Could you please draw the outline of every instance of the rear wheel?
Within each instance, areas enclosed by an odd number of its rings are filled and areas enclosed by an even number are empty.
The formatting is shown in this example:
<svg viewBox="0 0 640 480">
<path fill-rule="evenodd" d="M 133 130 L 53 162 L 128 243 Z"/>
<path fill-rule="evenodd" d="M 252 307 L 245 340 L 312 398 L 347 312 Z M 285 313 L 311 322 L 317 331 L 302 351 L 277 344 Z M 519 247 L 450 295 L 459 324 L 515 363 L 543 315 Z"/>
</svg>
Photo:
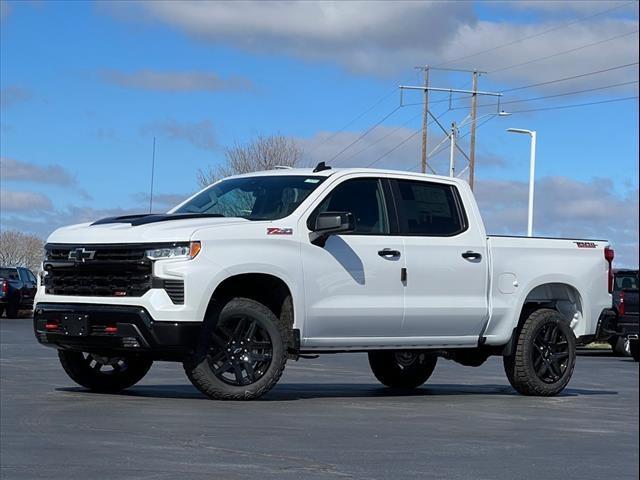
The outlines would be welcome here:
<svg viewBox="0 0 640 480">
<path fill-rule="evenodd" d="M 210 398 L 226 400 L 248 400 L 257 398 L 269 391 L 276 384 L 283 372 L 287 358 L 287 337 L 286 328 L 267 307 L 254 300 L 243 298 L 236 298 L 231 300 L 222 308 L 213 331 L 208 334 L 206 352 L 183 363 L 185 371 L 192 384 Z"/>
<path fill-rule="evenodd" d="M 434 371 L 437 361 L 437 356 L 425 351 L 415 350 L 399 351 L 384 350 L 380 351 L 373 351 L 368 354 L 370 366 L 375 377 L 383 384 L 389 387 L 396 388 L 415 388 L 425 383 Z"/>
<path fill-rule="evenodd" d="M 567 385 L 572 375 L 575 364 L 576 348 L 576 340 L 573 332 L 565 320 L 557 311 L 549 309 L 539 309 L 529 315 L 518 333 L 516 348 L 512 355 L 503 357 L 505 371 L 511 385 L 521 394 L 537 396 L 552 396 L 561 392 Z"/>
<path fill-rule="evenodd" d="M 152 360 L 132 357 L 107 357 L 83 352 L 64 350 L 59 350 L 58 353 L 61 364 L 70 378 L 80 385 L 94 391 L 105 392 L 116 392 L 132 386 L 144 377 L 152 365 Z"/>
</svg>

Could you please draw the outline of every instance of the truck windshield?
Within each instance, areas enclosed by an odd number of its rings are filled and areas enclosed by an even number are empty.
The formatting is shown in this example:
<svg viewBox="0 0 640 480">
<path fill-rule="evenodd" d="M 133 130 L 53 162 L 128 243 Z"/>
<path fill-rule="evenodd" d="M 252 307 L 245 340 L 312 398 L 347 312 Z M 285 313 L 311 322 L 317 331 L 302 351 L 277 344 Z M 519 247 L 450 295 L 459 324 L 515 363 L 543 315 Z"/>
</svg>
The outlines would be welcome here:
<svg viewBox="0 0 640 480">
<path fill-rule="evenodd" d="M 638 289 L 638 275 L 631 272 L 620 272 L 615 275 L 615 291 L 625 290 L 629 289 Z"/>
<path fill-rule="evenodd" d="M 239 217 L 251 220 L 273 220 L 283 218 L 292 213 L 308 195 L 320 185 L 325 178 L 320 176 L 307 176 L 283 175 L 281 176 L 259 176 L 236 178 L 224 180 L 204 190 L 172 213 L 190 213 L 211 214 L 229 217 Z"/>
</svg>

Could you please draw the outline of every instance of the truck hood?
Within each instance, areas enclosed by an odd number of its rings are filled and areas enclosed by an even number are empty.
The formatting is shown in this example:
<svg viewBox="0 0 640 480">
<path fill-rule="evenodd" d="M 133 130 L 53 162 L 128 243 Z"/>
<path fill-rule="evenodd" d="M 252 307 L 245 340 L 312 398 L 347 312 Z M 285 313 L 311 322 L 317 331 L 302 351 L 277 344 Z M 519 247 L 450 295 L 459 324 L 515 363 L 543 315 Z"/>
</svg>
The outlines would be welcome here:
<svg viewBox="0 0 640 480">
<path fill-rule="evenodd" d="M 204 217 L 185 218 L 180 216 L 164 215 L 147 216 L 115 217 L 91 223 L 83 223 L 60 228 L 54 231 L 48 238 L 47 243 L 66 244 L 109 244 L 132 243 L 180 242 L 189 241 L 195 231 L 202 228 L 234 224 L 246 224 L 252 221 L 240 218 Z"/>
</svg>

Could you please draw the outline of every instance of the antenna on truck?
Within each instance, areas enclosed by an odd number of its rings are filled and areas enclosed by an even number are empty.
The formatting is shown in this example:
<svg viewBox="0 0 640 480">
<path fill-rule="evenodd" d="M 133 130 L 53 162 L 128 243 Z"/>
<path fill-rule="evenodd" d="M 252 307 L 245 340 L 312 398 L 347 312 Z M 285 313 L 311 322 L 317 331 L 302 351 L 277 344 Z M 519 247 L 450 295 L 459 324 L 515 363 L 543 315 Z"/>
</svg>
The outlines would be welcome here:
<svg viewBox="0 0 640 480">
<path fill-rule="evenodd" d="M 324 161 L 323 162 L 319 162 L 315 168 L 314 167 L 313 173 L 322 172 L 320 171 L 328 170 L 332 168 L 331 166 L 327 166 Z"/>
<path fill-rule="evenodd" d="M 150 196 L 149 211 L 150 214 L 152 211 L 153 199 L 154 179 L 155 157 L 155 150 L 156 138 L 154 135 L 153 140 L 152 156 L 151 171 Z"/>
</svg>

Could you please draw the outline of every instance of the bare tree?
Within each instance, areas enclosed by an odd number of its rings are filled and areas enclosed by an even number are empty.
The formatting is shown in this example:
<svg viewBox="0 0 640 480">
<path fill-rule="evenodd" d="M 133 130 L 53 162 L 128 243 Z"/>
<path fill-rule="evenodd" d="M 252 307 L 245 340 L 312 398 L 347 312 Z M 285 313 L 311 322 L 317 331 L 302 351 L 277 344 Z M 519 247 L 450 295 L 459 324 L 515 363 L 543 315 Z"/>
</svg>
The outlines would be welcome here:
<svg viewBox="0 0 640 480">
<path fill-rule="evenodd" d="M 11 230 L 5 230 L 0 233 L 0 266 L 26 267 L 35 272 L 39 271 L 44 255 L 44 243 L 42 239 L 38 237 Z"/>
<path fill-rule="evenodd" d="M 303 152 L 294 140 L 280 135 L 263 136 L 259 134 L 256 139 L 245 145 L 237 144 L 230 148 L 225 149 L 225 162 L 222 166 L 210 167 L 205 171 L 199 170 L 197 174 L 198 183 L 202 187 L 207 186 L 221 178 L 234 175 L 272 169 L 277 166 L 283 166 L 292 167 L 300 164 Z"/>
</svg>

